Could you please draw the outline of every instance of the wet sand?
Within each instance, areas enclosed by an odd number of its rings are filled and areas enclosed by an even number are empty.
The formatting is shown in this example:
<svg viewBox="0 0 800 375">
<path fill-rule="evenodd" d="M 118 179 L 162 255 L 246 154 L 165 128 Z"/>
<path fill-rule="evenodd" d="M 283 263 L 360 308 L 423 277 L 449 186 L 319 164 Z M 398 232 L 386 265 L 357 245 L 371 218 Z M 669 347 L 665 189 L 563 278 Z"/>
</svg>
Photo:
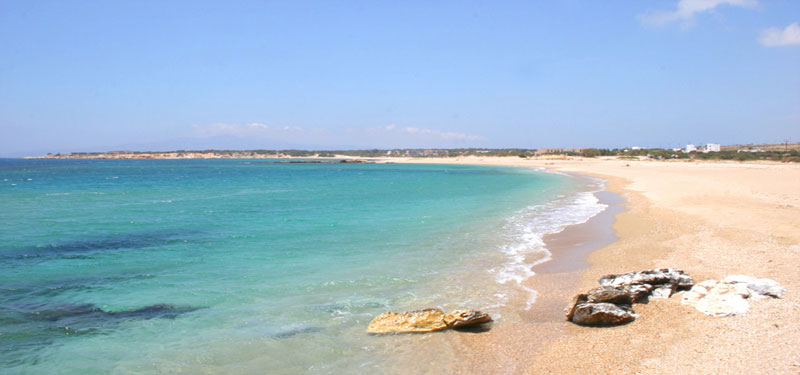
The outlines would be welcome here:
<svg viewBox="0 0 800 375">
<path fill-rule="evenodd" d="M 489 331 L 478 335 L 455 335 L 452 339 L 457 351 L 464 356 L 463 360 L 456 368 L 455 373 L 474 374 L 514 374 L 525 370 L 525 362 L 518 359 L 534 355 L 556 339 L 564 335 L 566 326 L 563 310 L 571 298 L 570 293 L 580 284 L 582 272 L 589 267 L 586 255 L 612 243 L 617 239 L 612 228 L 616 215 L 624 211 L 624 200 L 617 194 L 603 191 L 595 193 L 601 203 L 606 204 L 608 208 L 585 223 L 569 226 L 559 233 L 548 235 L 544 238 L 546 246 L 552 254 L 552 260 L 534 266 L 533 270 L 536 274 L 526 281 L 524 285 L 537 291 L 536 301 L 528 311 L 520 311 L 520 321 L 512 325 L 503 325 L 499 324 Z M 518 301 L 514 305 L 521 309 L 525 306 Z M 476 350 L 487 345 L 492 350 Z M 523 332 L 531 332 L 536 334 L 521 334 Z"/>
</svg>

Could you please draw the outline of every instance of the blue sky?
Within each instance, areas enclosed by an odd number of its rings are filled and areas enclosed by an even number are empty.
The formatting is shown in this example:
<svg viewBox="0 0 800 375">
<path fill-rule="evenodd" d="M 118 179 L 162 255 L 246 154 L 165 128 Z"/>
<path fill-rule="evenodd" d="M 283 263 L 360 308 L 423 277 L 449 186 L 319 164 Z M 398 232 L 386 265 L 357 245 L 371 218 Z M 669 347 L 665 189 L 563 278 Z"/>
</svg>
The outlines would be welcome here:
<svg viewBox="0 0 800 375">
<path fill-rule="evenodd" d="M 672 147 L 689 143 L 746 143 L 800 141 L 800 1 L 727 0 L 451 2 L 419 1 L 184 1 L 0 1 L 0 156 L 123 149 L 164 150 L 183 148 L 302 148 L 325 149 L 411 147 L 605 147 L 632 146 Z"/>
</svg>

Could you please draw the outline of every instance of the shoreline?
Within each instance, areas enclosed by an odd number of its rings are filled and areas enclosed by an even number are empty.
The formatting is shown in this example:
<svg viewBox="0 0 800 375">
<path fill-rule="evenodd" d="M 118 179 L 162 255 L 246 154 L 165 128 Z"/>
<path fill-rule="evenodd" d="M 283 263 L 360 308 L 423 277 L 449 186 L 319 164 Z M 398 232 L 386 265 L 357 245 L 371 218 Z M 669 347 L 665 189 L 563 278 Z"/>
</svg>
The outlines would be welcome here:
<svg viewBox="0 0 800 375">
<path fill-rule="evenodd" d="M 563 309 L 572 297 L 566 295 L 579 284 L 582 272 L 590 266 L 586 261 L 586 255 L 611 243 L 616 240 L 612 225 L 615 216 L 624 210 L 624 201 L 618 194 L 607 191 L 607 183 L 604 179 L 598 191 L 596 177 L 574 173 L 557 173 L 573 179 L 578 179 L 587 186 L 574 194 L 592 193 L 605 208 L 582 223 L 568 224 L 559 232 L 542 235 L 544 247 L 550 254 L 547 261 L 541 261 L 536 253 L 530 254 L 530 258 L 523 260 L 535 273 L 517 285 L 512 286 L 514 298 L 509 299 L 501 309 L 502 314 L 491 328 L 470 333 L 454 331 L 439 332 L 423 338 L 413 337 L 395 337 L 381 338 L 385 345 L 393 343 L 406 348 L 387 360 L 390 365 L 388 373 L 425 373 L 434 369 L 444 374 L 451 373 L 477 374 L 514 373 L 524 370 L 522 359 L 565 334 Z M 537 335 L 524 337 L 514 333 L 522 327 L 529 331 L 535 331 Z M 535 301 L 527 310 L 529 291 L 533 289 Z M 501 288 L 495 279 L 481 288 Z M 405 362 L 411 357 L 429 366 L 410 364 Z M 481 310 L 485 306 L 475 305 L 475 309 Z M 552 173 L 537 168 L 540 173 Z M 458 278 L 451 278 L 449 282 L 457 282 Z M 458 277 L 470 277 L 465 273 Z M 446 353 L 446 358 L 437 357 Z"/>
<path fill-rule="evenodd" d="M 547 373 L 694 373 L 723 374 L 731 372 L 793 374 L 800 370 L 800 292 L 800 276 L 797 271 L 800 257 L 800 166 L 780 163 L 656 162 L 603 159 L 532 160 L 487 157 L 456 160 L 438 159 L 392 159 L 391 162 L 528 166 L 600 177 L 607 181 L 606 190 L 620 195 L 626 202 L 627 210 L 616 215 L 613 228 L 618 240 L 587 255 L 588 268 L 577 272 L 575 286 L 562 288 L 555 294 L 568 300 L 575 294 L 597 286 L 597 279 L 604 274 L 665 267 L 682 268 L 698 282 L 738 274 L 774 279 L 789 290 L 782 299 L 751 301 L 751 310 L 745 315 L 721 318 L 710 317 L 680 303 L 680 295 L 635 306 L 640 318 L 628 325 L 600 329 L 579 326 L 566 322 L 556 302 L 539 316 L 533 311 L 525 316 L 531 321 L 511 327 L 498 327 L 485 334 L 455 337 L 461 353 L 466 353 L 460 373 L 532 374 Z M 531 278 L 541 285 L 548 279 L 557 285 L 559 273 L 541 272 Z M 560 316 L 561 322 L 548 322 L 548 316 Z M 544 305 L 544 299 L 538 299 L 532 310 Z"/>
<path fill-rule="evenodd" d="M 561 232 L 544 235 L 545 248 L 551 253 L 550 260 L 532 265 L 533 275 L 523 282 L 523 286 L 537 291 L 536 300 L 529 309 L 525 310 L 526 301 L 511 301 L 509 307 L 518 309 L 518 321 L 509 325 L 497 326 L 481 335 L 455 336 L 453 340 L 457 353 L 471 353 L 462 358 L 454 373 L 515 374 L 525 370 L 525 360 L 568 333 L 563 309 L 572 298 L 572 293 L 582 283 L 583 275 L 589 268 L 588 255 L 615 242 L 617 237 L 613 227 L 617 215 L 625 211 L 626 201 L 616 192 L 609 190 L 609 181 L 603 178 L 603 189 L 592 193 L 606 208 L 585 222 L 566 226 Z M 566 173 L 572 177 L 586 179 L 600 177 L 579 173 Z M 536 333 L 534 335 L 520 335 L 519 331 Z M 493 351 L 478 350 L 489 346 Z"/>
</svg>

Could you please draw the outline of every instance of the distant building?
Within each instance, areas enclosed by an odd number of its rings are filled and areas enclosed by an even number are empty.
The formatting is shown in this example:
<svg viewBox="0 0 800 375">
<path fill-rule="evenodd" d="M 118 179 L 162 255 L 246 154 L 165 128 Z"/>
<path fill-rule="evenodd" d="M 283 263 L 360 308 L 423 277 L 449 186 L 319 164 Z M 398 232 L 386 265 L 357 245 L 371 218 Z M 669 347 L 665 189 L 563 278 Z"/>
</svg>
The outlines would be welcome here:
<svg viewBox="0 0 800 375">
<path fill-rule="evenodd" d="M 677 148 L 672 148 L 672 151 L 677 152 L 683 151 L 681 150 L 683 149 L 679 147 Z"/>
<path fill-rule="evenodd" d="M 685 148 L 684 152 L 687 153 L 695 151 L 697 151 L 697 147 L 695 145 L 691 144 L 687 144 Z"/>
<path fill-rule="evenodd" d="M 707 144 L 704 151 L 705 153 L 712 152 L 719 152 L 720 150 L 720 144 Z"/>
<path fill-rule="evenodd" d="M 560 154 L 564 152 L 564 148 L 541 148 L 536 150 L 536 155 L 551 154 Z"/>
<path fill-rule="evenodd" d="M 635 146 L 631 147 L 631 150 L 642 150 L 643 148 L 639 146 Z"/>
</svg>

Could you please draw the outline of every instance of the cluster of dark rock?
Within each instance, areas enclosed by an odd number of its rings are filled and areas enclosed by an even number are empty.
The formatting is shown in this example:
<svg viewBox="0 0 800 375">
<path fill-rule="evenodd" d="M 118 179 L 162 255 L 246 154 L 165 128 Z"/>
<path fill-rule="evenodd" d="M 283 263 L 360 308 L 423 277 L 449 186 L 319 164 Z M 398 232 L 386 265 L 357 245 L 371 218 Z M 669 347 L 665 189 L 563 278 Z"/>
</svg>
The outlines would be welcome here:
<svg viewBox="0 0 800 375">
<path fill-rule="evenodd" d="M 599 281 L 601 286 L 584 293 L 577 295 L 565 311 L 568 320 L 580 325 L 597 326 L 609 326 L 629 323 L 638 317 L 633 309 L 633 304 L 645 302 L 650 298 L 668 298 L 677 291 L 690 289 L 694 284 L 694 280 L 682 270 L 678 269 L 665 268 L 618 274 L 605 275 Z"/>
</svg>

